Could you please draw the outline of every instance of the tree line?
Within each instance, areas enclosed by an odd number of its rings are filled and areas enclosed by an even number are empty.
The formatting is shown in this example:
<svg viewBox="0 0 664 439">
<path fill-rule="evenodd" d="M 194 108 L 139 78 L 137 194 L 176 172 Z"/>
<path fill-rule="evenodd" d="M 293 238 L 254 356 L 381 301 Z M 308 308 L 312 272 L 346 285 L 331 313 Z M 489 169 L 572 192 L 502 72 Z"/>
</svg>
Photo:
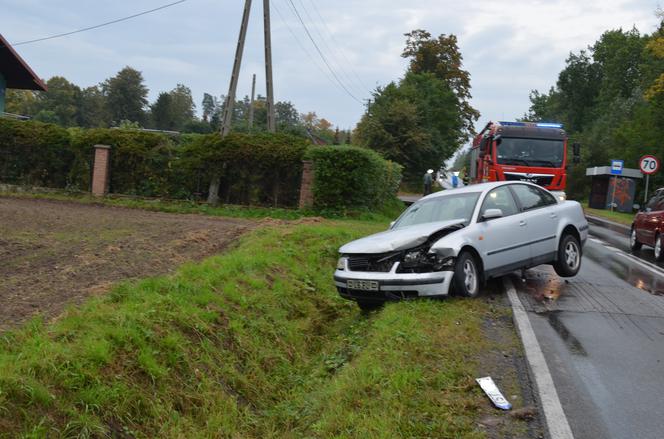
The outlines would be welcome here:
<svg viewBox="0 0 664 439">
<path fill-rule="evenodd" d="M 545 92 L 535 90 L 530 93 L 531 106 L 523 119 L 533 121 L 558 121 L 564 124 L 571 140 L 582 143 L 582 163 L 572 169 L 568 183 L 568 192 L 579 199 L 588 196 L 589 182 L 585 174 L 585 167 L 609 165 L 611 159 L 623 159 L 627 168 L 638 168 L 638 159 L 645 154 L 654 154 L 664 160 L 664 77 L 664 14 L 660 11 L 658 15 L 660 22 L 657 30 L 651 34 L 643 34 L 635 28 L 628 30 L 621 29 L 605 31 L 593 45 L 577 53 L 570 53 L 555 85 Z M 664 171 L 655 176 L 654 185 L 664 186 Z"/>
<path fill-rule="evenodd" d="M 219 130 L 226 97 L 204 93 L 201 103 L 201 117 L 196 116 L 196 105 L 190 88 L 180 83 L 172 90 L 160 93 L 152 104 L 148 100 L 148 90 L 141 72 L 128 65 L 112 77 L 94 86 L 80 87 L 61 76 L 54 76 L 46 81 L 48 91 L 42 92 L 7 89 L 6 112 L 30 117 L 35 120 L 67 127 L 101 128 L 116 127 L 136 127 L 192 133 L 211 133 Z M 277 130 L 318 140 L 322 143 L 335 144 L 350 143 L 350 130 L 335 129 L 332 123 L 313 112 L 301 114 L 290 101 L 280 101 L 275 103 Z M 253 102 L 254 117 L 253 126 L 249 127 L 249 113 L 252 106 L 248 95 L 235 103 L 232 117 L 233 130 L 243 132 L 255 131 L 259 132 L 267 130 L 267 110 L 265 97 L 259 95 Z"/>
</svg>

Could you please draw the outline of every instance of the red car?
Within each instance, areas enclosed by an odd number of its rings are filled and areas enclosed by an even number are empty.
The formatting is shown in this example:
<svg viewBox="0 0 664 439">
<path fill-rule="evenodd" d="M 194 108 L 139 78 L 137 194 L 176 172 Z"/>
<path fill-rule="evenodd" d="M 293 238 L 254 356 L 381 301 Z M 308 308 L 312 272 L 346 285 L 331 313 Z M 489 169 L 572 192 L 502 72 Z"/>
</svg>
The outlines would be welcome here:
<svg viewBox="0 0 664 439">
<path fill-rule="evenodd" d="M 654 248 L 655 259 L 658 261 L 664 260 L 664 187 L 657 190 L 655 194 L 648 202 L 645 206 L 636 216 L 632 225 L 630 237 L 630 245 L 633 250 L 639 250 L 644 245 L 650 246 Z"/>
</svg>

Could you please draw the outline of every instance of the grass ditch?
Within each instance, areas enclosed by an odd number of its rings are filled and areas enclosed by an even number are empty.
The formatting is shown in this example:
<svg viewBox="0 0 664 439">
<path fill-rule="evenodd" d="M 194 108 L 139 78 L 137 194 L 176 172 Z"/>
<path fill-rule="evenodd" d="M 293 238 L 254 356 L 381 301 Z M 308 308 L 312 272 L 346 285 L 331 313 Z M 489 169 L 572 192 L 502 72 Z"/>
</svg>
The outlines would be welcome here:
<svg viewBox="0 0 664 439">
<path fill-rule="evenodd" d="M 339 299 L 330 278 L 340 244 L 385 227 L 378 223 L 314 221 L 303 220 L 298 224 L 255 230 L 228 253 L 182 267 L 176 274 L 119 285 L 109 294 L 70 310 L 50 324 L 36 320 L 0 337 L 0 437 L 201 437 L 253 438 L 404 437 L 485 437 L 476 422 L 489 404 L 474 383 L 482 351 L 488 347 L 481 324 L 493 312 L 483 300 L 418 301 L 391 304 L 375 313 L 361 314 L 352 303 Z"/>
<path fill-rule="evenodd" d="M 614 211 L 599 209 L 589 208 L 587 202 L 583 202 L 583 209 L 587 214 L 613 221 L 623 225 L 631 226 L 634 220 L 635 213 L 626 213 Z"/>
</svg>

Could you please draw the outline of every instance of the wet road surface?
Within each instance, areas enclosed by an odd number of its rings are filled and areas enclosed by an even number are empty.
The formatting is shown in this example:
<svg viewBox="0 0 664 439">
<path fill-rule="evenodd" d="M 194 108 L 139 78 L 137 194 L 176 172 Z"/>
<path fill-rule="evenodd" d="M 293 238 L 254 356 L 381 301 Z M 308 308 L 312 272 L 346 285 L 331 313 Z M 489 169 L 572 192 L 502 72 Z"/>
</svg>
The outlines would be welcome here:
<svg viewBox="0 0 664 439">
<path fill-rule="evenodd" d="M 646 248 L 633 254 L 629 252 L 628 236 L 592 225 L 591 237 L 584 249 L 583 265 L 579 275 L 566 281 L 558 277 L 549 266 L 543 266 L 527 271 L 525 281 L 513 279 L 551 371 L 563 408 L 576 438 L 664 438 L 664 264 L 654 264 L 652 249 Z"/>
</svg>

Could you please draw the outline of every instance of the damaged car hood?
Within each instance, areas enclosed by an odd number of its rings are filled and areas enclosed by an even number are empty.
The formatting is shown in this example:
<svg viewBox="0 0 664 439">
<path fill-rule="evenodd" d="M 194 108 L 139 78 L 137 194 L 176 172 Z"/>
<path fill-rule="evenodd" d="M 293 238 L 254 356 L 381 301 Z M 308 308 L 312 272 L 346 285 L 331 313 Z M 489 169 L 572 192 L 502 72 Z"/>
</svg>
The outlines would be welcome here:
<svg viewBox="0 0 664 439">
<path fill-rule="evenodd" d="M 368 236 L 351 242 L 341 247 L 339 252 L 343 254 L 373 254 L 384 253 L 409 249 L 425 243 L 428 238 L 434 233 L 455 225 L 463 223 L 466 220 L 460 219 L 420 224 L 389 230 Z"/>
</svg>

